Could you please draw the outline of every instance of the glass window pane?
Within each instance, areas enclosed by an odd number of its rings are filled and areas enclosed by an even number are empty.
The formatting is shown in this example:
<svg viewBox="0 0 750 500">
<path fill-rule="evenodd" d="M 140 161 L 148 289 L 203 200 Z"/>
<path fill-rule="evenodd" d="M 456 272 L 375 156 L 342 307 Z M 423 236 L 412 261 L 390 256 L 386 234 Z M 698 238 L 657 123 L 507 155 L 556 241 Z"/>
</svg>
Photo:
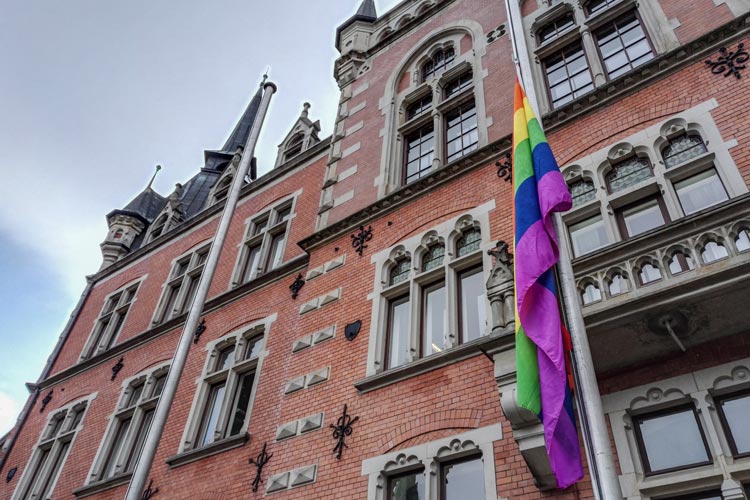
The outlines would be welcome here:
<svg viewBox="0 0 750 500">
<path fill-rule="evenodd" d="M 437 244 L 429 248 L 429 250 L 424 254 L 422 265 L 422 271 L 428 271 L 435 268 L 439 267 L 443 264 L 445 252 L 445 246 Z"/>
<path fill-rule="evenodd" d="M 120 420 L 117 429 L 113 438 L 109 453 L 102 469 L 102 478 L 107 478 L 116 474 L 117 458 L 121 453 L 125 443 L 125 438 L 129 429 L 132 419 L 130 417 Z"/>
<path fill-rule="evenodd" d="M 48 472 L 39 496 L 40 499 L 47 499 L 52 491 L 54 481 L 57 479 L 58 474 L 62 468 L 70 448 L 70 440 L 69 442 L 64 443 L 60 449 L 51 468 Z"/>
<path fill-rule="evenodd" d="M 206 409 L 202 419 L 201 430 L 198 441 L 198 446 L 204 446 L 213 442 L 218 420 L 220 409 L 223 402 L 225 391 L 225 383 L 223 382 L 213 386 L 210 390 Z"/>
<path fill-rule="evenodd" d="M 575 256 L 581 256 L 607 245 L 609 243 L 604 223 L 600 215 L 587 220 L 570 226 L 570 233 L 573 250 Z"/>
<path fill-rule="evenodd" d="M 245 355 L 245 359 L 250 359 L 258 357 L 264 346 L 264 338 L 260 335 L 249 340 L 246 348 Z"/>
<path fill-rule="evenodd" d="M 154 414 L 155 408 L 144 413 L 140 424 L 138 428 L 137 435 L 129 454 L 126 466 L 125 471 L 130 471 L 134 470 L 136 464 L 144 444 L 146 436 L 150 427 Z"/>
<path fill-rule="evenodd" d="M 425 500 L 425 494 L 424 475 L 422 471 L 389 479 L 388 484 L 388 500 Z"/>
<path fill-rule="evenodd" d="M 726 429 L 728 436 L 733 444 L 733 450 L 734 455 L 742 455 L 750 453 L 750 428 L 747 424 L 750 417 L 750 395 L 743 395 L 743 396 L 726 399 L 720 402 L 721 409 L 727 429 Z"/>
<path fill-rule="evenodd" d="M 140 398 L 142 394 L 144 389 L 144 383 L 139 383 L 139 384 L 132 386 L 126 402 L 124 406 L 126 408 L 133 406 L 137 403 Z"/>
<path fill-rule="evenodd" d="M 234 362 L 234 357 L 235 345 L 230 346 L 220 351 L 217 359 L 215 371 L 219 371 L 224 370 L 230 367 Z"/>
<path fill-rule="evenodd" d="M 423 318 L 423 341 L 422 355 L 427 356 L 444 350 L 445 346 L 445 326 L 447 322 L 447 314 L 445 284 L 441 283 L 425 288 L 423 296 L 424 305 Z"/>
<path fill-rule="evenodd" d="M 442 486 L 445 500 L 481 500 L 485 499 L 483 462 L 481 458 L 450 464 L 442 465 Z"/>
<path fill-rule="evenodd" d="M 269 264 L 268 269 L 274 269 L 282 263 L 285 239 L 285 232 L 274 236 L 271 242 L 269 256 Z"/>
<path fill-rule="evenodd" d="M 675 183 L 675 188 L 686 216 L 716 204 L 727 200 L 728 196 L 724 187 L 714 168 L 679 182 Z"/>
<path fill-rule="evenodd" d="M 464 232 L 463 236 L 459 238 L 456 244 L 457 250 L 457 255 L 460 257 L 469 254 L 480 249 L 481 241 L 481 232 L 477 229 L 471 229 Z"/>
<path fill-rule="evenodd" d="M 656 199 L 654 199 L 639 206 L 627 209 L 622 212 L 623 219 L 627 232 L 625 236 L 632 237 L 658 227 L 664 225 L 665 221 L 660 207 Z"/>
<path fill-rule="evenodd" d="M 388 336 L 389 340 L 387 362 L 387 368 L 393 368 L 401 365 L 409 361 L 410 348 L 409 335 L 409 317 L 410 305 L 408 296 L 391 302 L 389 306 L 389 329 Z"/>
<path fill-rule="evenodd" d="M 486 323 L 485 293 L 484 278 L 481 267 L 463 273 L 459 276 L 460 296 L 461 305 L 460 309 L 461 321 L 461 338 L 462 342 L 467 342 L 478 338 L 483 334 Z"/>
<path fill-rule="evenodd" d="M 230 436 L 238 435 L 243 430 L 247 413 L 249 409 L 250 398 L 255 374 L 253 371 L 242 375 L 233 404 L 232 419 L 230 427 Z"/>
<path fill-rule="evenodd" d="M 167 373 L 165 373 L 157 377 L 156 377 L 153 383 L 153 389 L 150 397 L 155 397 L 160 396 L 163 390 L 167 377 Z"/>
<path fill-rule="evenodd" d="M 251 248 L 248 252 L 247 259 L 247 264 L 244 271 L 242 281 L 246 282 L 250 280 L 258 270 L 259 266 L 260 252 L 260 246 L 256 246 Z"/>
<path fill-rule="evenodd" d="M 646 458 L 649 472 L 660 472 L 709 462 L 710 459 L 693 407 L 685 409 L 681 409 L 668 414 L 652 417 L 645 416 L 635 419 L 640 432 L 642 444 L 642 458 Z"/>
<path fill-rule="evenodd" d="M 31 492 L 38 480 L 39 476 L 47 461 L 49 457 L 50 451 L 50 447 L 41 452 L 32 473 L 31 474 L 24 492 L 20 497 L 25 500 L 30 497 Z"/>
</svg>

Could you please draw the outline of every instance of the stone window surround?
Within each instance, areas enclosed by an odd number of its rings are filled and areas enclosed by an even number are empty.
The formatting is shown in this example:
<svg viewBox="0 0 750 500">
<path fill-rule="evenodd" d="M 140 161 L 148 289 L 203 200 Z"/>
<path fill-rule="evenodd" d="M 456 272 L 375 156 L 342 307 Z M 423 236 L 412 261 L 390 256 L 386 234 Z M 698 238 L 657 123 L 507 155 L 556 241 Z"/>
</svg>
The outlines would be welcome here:
<svg viewBox="0 0 750 500">
<path fill-rule="evenodd" d="M 86 481 L 86 491 L 93 489 L 92 493 L 102 491 L 107 488 L 123 484 L 128 481 L 132 473 L 117 473 L 107 478 L 101 478 L 101 470 L 113 444 L 117 428 L 118 417 L 122 406 L 128 399 L 133 389 L 134 384 L 140 382 L 145 383 L 139 401 L 132 406 L 138 408 L 154 399 L 154 405 L 158 402 L 158 398 L 151 397 L 153 385 L 156 377 L 167 374 L 171 361 L 164 361 L 123 380 L 121 385 L 122 390 L 114 411 L 108 416 L 106 431 L 97 451 Z M 130 437 L 122 449 L 129 449 L 133 446 L 133 442 L 137 434 L 129 431 Z M 101 484 L 102 488 L 89 488 L 87 487 Z M 73 492 L 79 498 L 88 495 Z M 145 397 L 146 393 L 150 397 Z"/>
<path fill-rule="evenodd" d="M 458 216 L 445 221 L 427 230 L 401 241 L 397 244 L 374 254 L 371 258 L 371 262 L 375 267 L 375 281 L 373 291 L 367 296 L 373 303 L 371 317 L 366 376 L 371 376 L 383 372 L 383 364 L 387 323 L 388 299 L 392 297 L 394 289 L 401 289 L 405 286 L 413 288 L 419 286 L 415 278 L 423 274 L 432 274 L 436 269 L 422 273 L 417 271 L 422 253 L 426 250 L 425 239 L 434 236 L 440 239 L 446 246 L 445 260 L 442 269 L 446 269 L 446 301 L 449 312 L 448 330 L 455 332 L 456 318 L 455 305 L 457 301 L 455 295 L 456 288 L 448 282 L 452 270 L 456 264 L 463 269 L 466 265 L 482 263 L 484 276 L 488 278 L 492 265 L 492 259 L 486 252 L 494 246 L 490 238 L 489 212 L 495 208 L 495 201 L 491 200 Z M 458 227 L 462 221 L 480 229 L 482 238 L 479 250 L 463 257 L 455 257 L 455 243 L 464 228 Z M 412 259 L 410 276 L 406 282 L 393 286 L 387 286 L 390 266 L 397 255 L 408 250 Z M 419 335 L 415 314 L 410 315 L 410 336 L 413 347 Z M 490 335 L 492 327 L 490 301 L 486 301 L 486 317 L 488 322 L 482 336 Z M 412 363 L 421 357 L 415 356 Z"/>
<path fill-rule="evenodd" d="M 209 191 L 207 207 L 220 202 L 226 200 L 233 184 L 241 156 L 238 152 L 226 166 L 224 170 Z M 217 194 L 224 193 L 223 197 L 217 199 Z"/>
<path fill-rule="evenodd" d="M 385 120 L 384 129 L 380 131 L 383 138 L 380 173 L 373 183 L 378 189 L 378 199 L 402 187 L 404 144 L 403 134 L 411 130 L 404 122 L 407 105 L 415 99 L 426 95 L 428 86 L 433 94 L 433 107 L 431 111 L 435 125 L 435 158 L 431 172 L 443 167 L 443 114 L 448 111 L 442 106 L 447 105 L 451 109 L 473 92 L 478 126 L 478 150 L 488 144 L 488 128 L 493 121 L 485 115 L 485 102 L 483 80 L 488 74 L 481 64 L 486 51 L 486 38 L 483 28 L 476 21 L 464 20 L 447 23 L 424 37 L 396 64 L 385 86 L 385 93 L 378 106 Z M 451 67 L 439 75 L 429 78 L 427 82 L 421 83 L 421 65 L 435 49 L 449 45 L 456 47 L 456 57 Z M 473 84 L 472 90 L 465 90 L 443 103 L 441 97 L 441 86 L 449 80 L 459 76 L 470 68 L 472 72 Z M 472 39 L 472 49 L 459 55 L 460 41 L 466 34 Z M 408 71 L 413 77 L 407 88 L 399 92 L 398 88 L 401 78 Z M 421 116 L 409 122 L 420 121 Z"/>
<path fill-rule="evenodd" d="M 724 141 L 711 115 L 711 111 L 719 107 L 716 99 L 711 99 L 640 131 L 614 145 L 601 149 L 562 168 L 563 175 L 569 184 L 582 179 L 594 182 L 597 197 L 562 215 L 567 226 L 600 215 L 604 222 L 610 245 L 625 240 L 619 234 L 616 210 L 658 193 L 664 201 L 670 219 L 675 222 L 685 216 L 674 186 L 676 182 L 714 167 L 725 188 L 730 199 L 745 194 L 748 190 L 728 150 L 738 145 L 735 139 Z M 653 167 L 654 176 L 642 182 L 612 194 L 607 193 L 605 177 L 611 166 L 611 161 L 623 150 L 625 155 L 635 153 L 648 156 Z M 669 139 L 686 131 L 700 134 L 709 151 L 685 163 L 668 169 L 664 167 L 661 151 Z M 572 253 L 571 237 L 566 233 L 566 241 Z"/>
<path fill-rule="evenodd" d="M 714 398 L 750 389 L 750 357 L 742 360 L 724 364 L 603 396 L 603 409 L 610 422 L 621 469 L 620 481 L 624 496 L 629 500 L 646 499 L 670 495 L 695 493 L 707 490 L 721 488 L 725 498 L 745 498 L 737 495 L 742 489 L 741 482 L 750 479 L 750 457 L 734 459 L 714 402 Z M 708 441 L 713 463 L 676 472 L 664 473 L 646 477 L 636 444 L 632 416 L 679 406 L 692 402 L 696 406 L 700 423 Z"/>
<path fill-rule="evenodd" d="M 231 290 L 243 284 L 242 279 L 242 275 L 245 265 L 245 261 L 248 257 L 248 247 L 247 242 L 257 238 L 261 243 L 261 253 L 259 258 L 259 262 L 264 262 L 269 257 L 271 233 L 270 232 L 271 227 L 267 227 L 263 232 L 258 235 L 250 237 L 248 236 L 255 222 L 266 217 L 270 218 L 274 214 L 271 213 L 287 204 L 291 204 L 291 212 L 284 231 L 286 235 L 283 252 L 285 253 L 288 246 L 290 230 L 293 220 L 296 216 L 297 201 L 303 190 L 301 189 L 275 201 L 264 209 L 245 220 L 245 227 L 242 240 L 237 244 L 237 255 L 231 280 L 228 289 Z M 261 275 L 256 272 L 252 280 Z"/>
<path fill-rule="evenodd" d="M 191 249 L 176 257 L 171 261 L 168 275 L 163 284 L 160 298 L 151 321 L 152 326 L 165 322 L 179 315 L 174 315 L 169 311 L 165 310 L 168 298 L 169 284 L 174 278 L 172 276 L 175 270 L 176 264 L 190 255 L 190 263 L 192 263 L 196 255 L 205 249 L 208 252 L 213 241 L 211 237 L 208 239 L 196 244 Z M 196 268 L 192 267 L 188 267 L 183 276 L 177 298 L 175 300 L 174 307 L 181 307 L 190 286 L 186 286 L 185 279 Z M 205 267 L 205 263 L 201 266 Z"/>
<path fill-rule="evenodd" d="M 64 421 L 62 425 L 62 429 L 67 428 L 72 414 L 71 410 L 74 410 L 81 406 L 84 406 L 84 413 L 76 429 L 75 430 L 61 431 L 55 438 L 55 443 L 53 447 L 58 447 L 61 434 L 73 434 L 67 454 L 56 476 L 52 480 L 50 492 L 54 492 L 56 484 L 64 469 L 65 463 L 74 448 L 76 440 L 84 426 L 86 415 L 91 407 L 91 404 L 98 395 L 98 391 L 86 396 L 80 397 L 73 401 L 61 407 L 49 412 L 46 423 L 24 469 L 20 479 L 11 498 L 13 500 L 21 500 L 21 493 L 28 486 L 29 474 L 34 468 L 32 465 L 39 459 L 40 445 L 48 440 L 43 438 L 49 431 L 55 420 L 61 413 L 65 413 Z M 49 468 L 50 464 L 46 464 L 45 469 Z"/>
<path fill-rule="evenodd" d="M 201 375 L 195 379 L 195 383 L 197 387 L 177 454 L 194 452 L 199 453 L 203 449 L 193 447 L 194 441 L 196 440 L 202 414 L 206 406 L 210 385 L 205 379 L 211 375 L 210 370 L 222 347 L 226 346 L 230 340 L 234 339 L 236 347 L 234 352 L 235 358 L 243 353 L 246 340 L 262 333 L 263 348 L 257 358 L 257 363 L 254 368 L 255 374 L 250 400 L 243 427 L 245 436 L 251 419 L 254 404 L 262 371 L 263 361 L 269 354 L 267 342 L 271 325 L 277 320 L 277 314 L 275 313 L 267 317 L 243 326 L 221 337 L 208 342 L 205 347 L 206 359 Z M 231 404 L 231 390 L 227 390 L 220 415 L 227 416 L 227 406 Z M 228 421 L 227 418 L 220 418 L 219 422 Z M 209 447 L 217 442 L 207 445 Z M 217 426 L 218 431 L 221 426 Z"/>
<path fill-rule="evenodd" d="M 540 8 L 523 20 L 524 28 L 527 35 L 530 57 L 538 61 L 560 50 L 576 40 L 580 40 L 589 65 L 595 89 L 606 84 L 609 79 L 603 65 L 600 53 L 592 32 L 606 23 L 629 11 L 636 10 L 642 26 L 651 44 L 656 56 L 678 47 L 680 44 L 674 31 L 675 27 L 665 15 L 658 0 L 621 0 L 599 12 L 588 16 L 578 1 L 570 0 L 562 0 L 551 6 L 545 1 L 540 2 Z M 569 12 L 573 12 L 576 24 L 558 36 L 541 44 L 537 40 L 536 34 L 539 29 Z M 543 115 L 553 109 L 548 93 L 544 69 L 541 64 L 531 64 L 535 89 L 539 98 L 540 114 Z"/>
<path fill-rule="evenodd" d="M 493 443 L 503 438 L 501 424 L 495 424 L 379 456 L 366 459 L 362 462 L 361 475 L 368 476 L 368 491 L 367 500 L 383 500 L 387 499 L 385 490 L 388 477 L 415 470 L 424 470 L 425 478 L 425 499 L 435 500 L 439 499 L 440 464 L 458 459 L 473 457 L 481 457 L 483 462 L 485 493 L 487 499 L 497 499 L 496 472 Z"/>
<path fill-rule="evenodd" d="M 122 324 L 118 332 L 110 339 L 105 340 L 104 336 L 99 340 L 100 345 L 108 343 L 112 345 L 116 345 L 117 341 L 127 322 L 128 317 L 138 299 L 141 286 L 148 276 L 147 273 L 121 286 L 116 290 L 106 296 L 104 299 L 101 311 L 95 320 L 86 343 L 85 343 L 79 358 L 79 362 L 86 360 L 99 354 L 105 351 L 93 345 L 94 338 L 98 328 L 99 322 L 103 314 L 105 308 L 112 296 L 119 293 L 123 293 L 128 289 L 137 286 L 135 295 L 131 301 Z M 117 309 L 116 305 L 113 311 Z M 110 331 L 107 335 L 111 335 Z"/>
</svg>

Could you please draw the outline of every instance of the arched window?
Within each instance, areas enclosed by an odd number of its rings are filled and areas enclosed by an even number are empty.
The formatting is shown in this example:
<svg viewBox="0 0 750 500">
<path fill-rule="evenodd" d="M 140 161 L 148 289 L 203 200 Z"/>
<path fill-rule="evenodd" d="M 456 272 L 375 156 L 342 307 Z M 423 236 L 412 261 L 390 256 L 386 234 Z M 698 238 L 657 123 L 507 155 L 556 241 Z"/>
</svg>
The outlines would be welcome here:
<svg viewBox="0 0 750 500">
<path fill-rule="evenodd" d="M 681 251 L 678 251 L 674 253 L 669 261 L 669 269 L 671 274 L 675 275 L 691 270 L 695 269 L 695 264 L 691 256 L 687 255 Z"/>
<path fill-rule="evenodd" d="M 152 227 L 149 237 L 149 241 L 152 241 L 157 238 L 163 233 L 167 223 L 169 217 L 167 213 L 164 213 L 155 221 Z"/>
<path fill-rule="evenodd" d="M 579 207 L 596 198 L 596 190 L 593 182 L 583 179 L 577 181 L 570 184 L 569 188 L 571 193 L 573 204 L 573 208 Z"/>
<path fill-rule="evenodd" d="M 611 297 L 625 293 L 629 290 L 628 280 L 624 278 L 620 272 L 613 274 L 609 282 L 609 292 Z"/>
<path fill-rule="evenodd" d="M 588 283 L 584 288 L 582 292 L 582 299 L 584 306 L 601 300 L 602 297 L 601 292 L 597 286 L 592 283 Z"/>
<path fill-rule="evenodd" d="M 605 9 L 620 0 L 591 0 L 585 4 L 585 9 L 589 16 Z"/>
<path fill-rule="evenodd" d="M 439 74 L 452 65 L 455 59 L 455 50 L 451 47 L 440 49 L 434 53 L 430 60 L 424 63 L 421 68 L 422 80 L 423 82 L 431 77 Z"/>
<path fill-rule="evenodd" d="M 233 179 L 233 175 L 227 175 L 218 183 L 215 189 L 213 196 L 213 204 L 223 200 L 227 197 L 232 184 Z"/>
<path fill-rule="evenodd" d="M 612 169 L 606 174 L 606 181 L 609 192 L 614 193 L 637 184 L 650 177 L 653 177 L 652 165 L 648 159 L 640 156 L 634 156 L 618 164 L 613 165 Z"/>
<path fill-rule="evenodd" d="M 708 264 L 722 259 L 728 257 L 728 253 L 725 247 L 721 244 L 714 241 L 709 241 L 704 247 L 701 254 L 704 263 Z"/>
<path fill-rule="evenodd" d="M 539 43 L 544 43 L 559 36 L 563 32 L 576 25 L 573 13 L 568 11 L 568 13 L 541 27 L 536 33 Z"/>
<path fill-rule="evenodd" d="M 750 230 L 746 229 L 739 230 L 739 232 L 735 240 L 735 245 L 738 252 L 744 252 L 750 250 Z"/>
<path fill-rule="evenodd" d="M 646 263 L 641 267 L 639 275 L 641 284 L 644 285 L 649 284 L 656 281 L 659 281 L 662 277 L 660 269 L 654 265 L 650 263 Z"/>
<path fill-rule="evenodd" d="M 395 285 L 404 281 L 408 279 L 410 268 L 411 261 L 405 258 L 397 261 L 393 266 L 390 271 L 389 278 L 389 285 Z"/>
<path fill-rule="evenodd" d="M 456 241 L 456 253 L 458 257 L 464 256 L 477 250 L 479 250 L 481 242 L 481 231 L 475 227 L 464 232 L 462 236 Z"/>
<path fill-rule="evenodd" d="M 425 253 L 423 257 L 422 264 L 422 271 L 424 272 L 442 266 L 444 260 L 445 252 L 445 247 L 440 244 L 436 244 L 429 247 L 429 249 Z"/>
<path fill-rule="evenodd" d="M 670 168 L 683 163 L 691 159 L 706 153 L 707 149 L 701 137 L 696 135 L 689 135 L 685 133 L 669 140 L 667 146 L 662 150 L 662 154 L 666 168 Z"/>
<path fill-rule="evenodd" d="M 286 161 L 301 153 L 303 148 L 304 134 L 296 134 L 289 142 L 284 152 L 284 157 Z"/>
<path fill-rule="evenodd" d="M 425 112 L 432 108 L 433 97 L 431 93 L 421 98 L 416 100 L 408 105 L 406 109 L 407 120 L 411 120 L 411 119 L 421 115 Z"/>
</svg>

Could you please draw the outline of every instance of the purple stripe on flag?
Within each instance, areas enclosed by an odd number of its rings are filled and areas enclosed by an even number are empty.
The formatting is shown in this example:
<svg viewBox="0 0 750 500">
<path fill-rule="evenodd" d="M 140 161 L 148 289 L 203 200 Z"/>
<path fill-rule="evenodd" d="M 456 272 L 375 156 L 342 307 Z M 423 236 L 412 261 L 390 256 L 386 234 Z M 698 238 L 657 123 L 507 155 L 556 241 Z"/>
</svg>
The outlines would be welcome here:
<svg viewBox="0 0 750 500">
<path fill-rule="evenodd" d="M 552 241 L 555 246 L 555 263 L 557 260 L 558 255 L 557 246 L 557 237 L 554 227 L 553 216 L 553 212 L 567 212 L 572 206 L 571 198 L 564 180 L 558 171 L 550 171 L 539 180 L 537 187 L 541 213 L 548 236 Z"/>
<path fill-rule="evenodd" d="M 528 227 L 525 233 L 521 236 L 516 245 L 516 261 L 524 261 L 524 266 L 516 265 L 516 289 L 519 314 L 523 309 L 528 289 L 548 270 L 557 262 L 557 248 L 553 246 L 541 219 Z M 528 332 L 529 327 L 521 316 L 523 328 Z M 545 315 L 546 311 L 537 310 L 538 315 Z M 530 304 L 536 304 L 533 300 Z"/>
</svg>

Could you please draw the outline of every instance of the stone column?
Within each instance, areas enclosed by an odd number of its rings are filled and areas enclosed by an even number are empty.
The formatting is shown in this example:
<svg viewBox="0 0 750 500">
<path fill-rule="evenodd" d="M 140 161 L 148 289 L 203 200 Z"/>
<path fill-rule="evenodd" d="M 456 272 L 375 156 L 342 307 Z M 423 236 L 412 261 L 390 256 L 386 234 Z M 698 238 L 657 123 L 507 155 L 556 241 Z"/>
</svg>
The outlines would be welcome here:
<svg viewBox="0 0 750 500">
<path fill-rule="evenodd" d="M 597 87 L 604 85 L 607 81 L 605 70 L 599 55 L 598 48 L 595 42 L 588 26 L 584 25 L 581 29 L 581 33 L 583 49 L 586 55 L 593 78 L 594 86 Z"/>
</svg>

